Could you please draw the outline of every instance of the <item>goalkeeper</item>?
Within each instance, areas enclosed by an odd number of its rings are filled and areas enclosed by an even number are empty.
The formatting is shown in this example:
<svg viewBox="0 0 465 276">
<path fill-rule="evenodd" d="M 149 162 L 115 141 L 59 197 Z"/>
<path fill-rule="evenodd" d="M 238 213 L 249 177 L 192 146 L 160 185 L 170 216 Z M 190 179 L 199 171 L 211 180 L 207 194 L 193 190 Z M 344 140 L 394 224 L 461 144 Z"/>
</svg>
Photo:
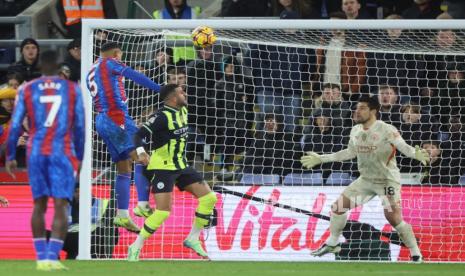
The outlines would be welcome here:
<svg viewBox="0 0 465 276">
<path fill-rule="evenodd" d="M 128 261 L 138 261 L 140 252 L 145 240 L 149 238 L 163 223 L 169 216 L 171 211 L 172 193 L 175 184 L 182 191 L 187 191 L 197 198 L 199 202 L 190 234 L 184 242 L 184 246 L 191 249 L 204 259 L 209 257 L 202 247 L 199 237 L 203 228 L 209 224 L 217 198 L 198 172 L 188 165 L 185 155 L 186 142 L 188 129 L 187 118 L 187 106 L 186 93 L 178 84 L 169 84 L 161 88 L 160 99 L 164 101 L 164 106 L 152 115 L 148 120 L 139 130 L 135 136 L 138 157 L 144 164 L 148 164 L 145 175 L 150 181 L 156 204 L 155 212 L 145 220 L 144 225 L 135 242 L 128 247 Z M 145 152 L 143 145 L 144 140 L 152 143 L 151 157 Z"/>
<path fill-rule="evenodd" d="M 410 249 L 411 258 L 412 262 L 422 262 L 422 255 L 417 244 L 411 225 L 403 221 L 401 209 L 401 196 L 400 173 L 395 160 L 396 149 L 400 150 L 405 156 L 419 160 L 425 166 L 429 161 L 429 156 L 425 150 L 420 150 L 419 145 L 414 148 L 406 144 L 395 127 L 382 121 L 376 119 L 379 108 L 379 104 L 375 97 L 362 96 L 359 100 L 355 112 L 355 120 L 357 124 L 351 130 L 348 148 L 332 154 L 319 155 L 313 152 L 309 152 L 301 158 L 302 165 L 309 169 L 322 163 L 349 160 L 356 157 L 360 173 L 360 177 L 348 186 L 332 206 L 332 213 L 330 221 L 330 236 L 324 245 L 310 254 L 314 256 L 322 256 L 328 253 L 339 253 L 341 249 L 338 240 L 347 222 L 347 211 L 367 202 L 377 195 L 381 198 L 384 209 L 384 214 L 387 220 L 397 231 L 404 244 Z"/>
</svg>

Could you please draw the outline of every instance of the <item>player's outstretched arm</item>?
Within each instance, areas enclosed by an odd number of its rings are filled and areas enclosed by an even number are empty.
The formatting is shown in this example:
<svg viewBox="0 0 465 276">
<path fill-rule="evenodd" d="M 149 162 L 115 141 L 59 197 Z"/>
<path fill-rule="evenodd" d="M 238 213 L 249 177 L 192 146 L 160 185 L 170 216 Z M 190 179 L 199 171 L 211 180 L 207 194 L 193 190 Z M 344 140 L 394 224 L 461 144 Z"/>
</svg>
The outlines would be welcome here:
<svg viewBox="0 0 465 276">
<path fill-rule="evenodd" d="M 430 158 L 428 152 L 427 154 L 426 150 L 422 149 L 417 145 L 416 144 L 415 148 L 407 144 L 400 134 L 395 128 L 391 126 L 392 127 L 391 131 L 392 131 L 390 135 L 389 136 L 389 142 L 393 145 L 404 155 L 412 159 L 415 159 L 419 161 L 424 165 L 425 165 L 430 162 Z"/>
<path fill-rule="evenodd" d="M 314 152 L 307 152 L 307 154 L 301 157 L 301 162 L 303 166 L 309 169 L 310 169 L 322 163 L 349 160 L 355 158 L 356 156 L 355 152 L 349 147 L 349 148 L 340 151 L 335 153 L 330 154 L 326 154 L 320 155 Z"/>
<path fill-rule="evenodd" d="M 143 74 L 136 71 L 129 67 L 126 67 L 122 72 L 123 76 L 132 80 L 140 85 L 157 92 L 159 92 L 160 88 L 160 85 L 154 82 L 147 77 Z"/>
</svg>

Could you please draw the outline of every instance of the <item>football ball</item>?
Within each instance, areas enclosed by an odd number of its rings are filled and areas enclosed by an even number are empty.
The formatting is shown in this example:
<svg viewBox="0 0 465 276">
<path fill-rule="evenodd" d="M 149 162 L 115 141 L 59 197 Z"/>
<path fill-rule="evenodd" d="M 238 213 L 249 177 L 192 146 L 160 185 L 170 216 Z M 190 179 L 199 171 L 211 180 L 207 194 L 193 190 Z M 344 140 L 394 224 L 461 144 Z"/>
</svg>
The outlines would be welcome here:
<svg viewBox="0 0 465 276">
<path fill-rule="evenodd" d="M 205 26 L 200 26 L 196 28 L 195 28 L 192 33 L 191 35 L 194 46 L 196 46 L 204 48 L 208 46 L 213 45 L 217 39 L 217 38 L 212 28 Z"/>
</svg>

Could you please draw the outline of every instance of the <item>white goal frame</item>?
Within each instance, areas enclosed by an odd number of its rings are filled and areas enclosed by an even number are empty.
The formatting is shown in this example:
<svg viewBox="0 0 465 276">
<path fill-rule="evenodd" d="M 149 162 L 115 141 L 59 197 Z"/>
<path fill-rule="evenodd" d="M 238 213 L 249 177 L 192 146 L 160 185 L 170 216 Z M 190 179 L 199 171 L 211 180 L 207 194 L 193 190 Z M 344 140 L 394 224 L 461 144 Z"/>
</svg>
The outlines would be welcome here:
<svg viewBox="0 0 465 276">
<path fill-rule="evenodd" d="M 330 20 L 278 20 L 266 19 L 246 20 L 242 19 L 236 20 L 232 19 L 180 20 L 124 19 L 84 19 L 82 23 L 82 41 L 81 86 L 84 97 L 85 113 L 86 120 L 85 153 L 80 174 L 80 199 L 79 230 L 79 251 L 78 260 L 91 260 L 91 211 L 91 207 L 92 155 L 91 131 L 92 127 L 92 99 L 85 83 L 85 77 L 92 64 L 92 56 L 93 30 L 97 28 L 116 29 L 120 28 L 129 29 L 147 29 L 149 25 L 159 29 L 193 29 L 198 26 L 205 25 L 217 29 L 291 29 L 324 30 L 341 29 L 352 30 L 357 29 L 361 30 L 380 29 L 415 29 L 420 30 L 449 29 L 454 30 L 465 29 L 465 20 Z"/>
</svg>

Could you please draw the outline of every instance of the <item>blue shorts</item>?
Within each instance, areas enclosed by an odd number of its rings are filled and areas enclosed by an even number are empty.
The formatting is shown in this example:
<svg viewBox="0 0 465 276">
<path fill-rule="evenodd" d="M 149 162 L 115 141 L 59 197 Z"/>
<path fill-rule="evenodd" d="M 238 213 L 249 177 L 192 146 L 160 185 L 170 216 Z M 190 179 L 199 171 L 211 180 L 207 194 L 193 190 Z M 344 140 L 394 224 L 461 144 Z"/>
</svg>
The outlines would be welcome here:
<svg viewBox="0 0 465 276">
<path fill-rule="evenodd" d="M 125 117 L 125 124 L 124 129 L 116 124 L 109 116 L 103 113 L 99 113 L 96 117 L 96 128 L 97 132 L 104 142 L 105 143 L 110 154 L 113 162 L 117 163 L 116 162 L 129 159 L 130 157 L 129 153 L 136 148 L 133 141 L 133 137 L 138 130 L 133 120 L 128 116 Z"/>
<path fill-rule="evenodd" d="M 33 198 L 36 199 L 44 196 L 72 200 L 74 193 L 76 181 L 78 162 L 75 157 L 69 157 L 63 154 L 55 154 L 53 155 L 31 155 L 28 159 L 28 169 L 29 181 Z"/>
</svg>

